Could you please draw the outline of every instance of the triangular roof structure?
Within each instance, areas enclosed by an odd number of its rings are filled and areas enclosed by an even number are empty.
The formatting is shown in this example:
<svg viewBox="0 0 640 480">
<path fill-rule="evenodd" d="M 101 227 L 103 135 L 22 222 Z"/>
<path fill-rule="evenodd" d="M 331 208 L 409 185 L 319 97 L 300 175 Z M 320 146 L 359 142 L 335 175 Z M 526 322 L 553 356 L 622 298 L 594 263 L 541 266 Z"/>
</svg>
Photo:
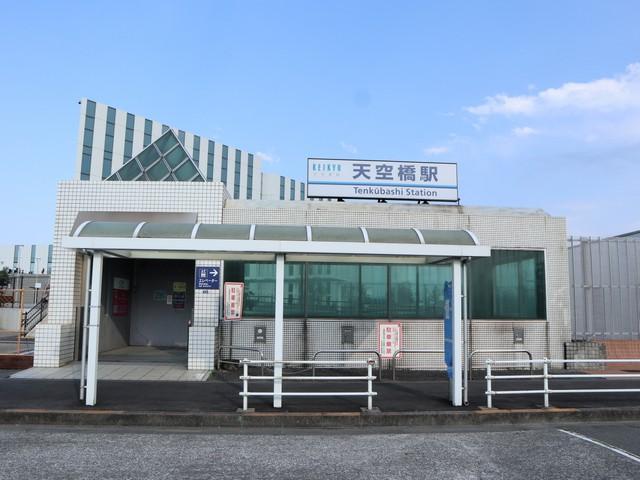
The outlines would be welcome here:
<svg viewBox="0 0 640 480">
<path fill-rule="evenodd" d="M 173 131 L 169 129 L 156 140 L 127 162 L 118 170 L 107 178 L 108 181 L 169 181 L 204 182 L 205 178 Z"/>
</svg>

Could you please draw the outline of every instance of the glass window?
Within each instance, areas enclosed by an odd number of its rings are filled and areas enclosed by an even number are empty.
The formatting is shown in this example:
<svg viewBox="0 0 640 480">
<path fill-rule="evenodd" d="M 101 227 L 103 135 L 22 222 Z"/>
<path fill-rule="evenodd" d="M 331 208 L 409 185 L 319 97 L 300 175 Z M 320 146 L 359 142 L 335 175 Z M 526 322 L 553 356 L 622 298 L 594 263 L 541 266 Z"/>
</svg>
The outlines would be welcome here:
<svg viewBox="0 0 640 480">
<path fill-rule="evenodd" d="M 240 199 L 240 187 L 241 171 L 240 173 L 241 167 L 241 151 L 236 149 L 235 154 L 234 180 L 234 188 L 233 195 L 234 199 Z"/>
<path fill-rule="evenodd" d="M 144 147 L 148 146 L 151 142 L 152 130 L 152 121 L 148 119 L 145 119 L 144 133 L 143 146 Z"/>
<path fill-rule="evenodd" d="M 228 156 L 228 146 L 224 145 L 222 147 L 222 151 L 221 174 L 221 180 L 222 182 L 226 187 L 227 183 L 227 178 Z"/>
<path fill-rule="evenodd" d="M 178 143 L 176 138 L 172 133 L 168 133 L 170 134 L 164 135 L 157 140 L 155 144 L 159 149 L 162 153 L 166 153 Z"/>
<path fill-rule="evenodd" d="M 483 319 L 546 319 L 546 310 L 544 253 L 543 251 L 493 250 L 491 257 L 475 259 L 471 262 L 469 270 L 470 276 L 469 288 L 471 301 L 470 306 L 472 318 Z"/>
<path fill-rule="evenodd" d="M 413 318 L 417 317 L 417 265 L 390 265 L 390 285 L 391 289 L 390 304 L 390 314 L 391 318 Z"/>
<path fill-rule="evenodd" d="M 160 161 L 148 169 L 147 168 L 146 174 L 150 181 L 160 181 L 166 177 L 169 173 L 169 169 L 168 169 L 163 161 Z"/>
<path fill-rule="evenodd" d="M 137 158 L 142 166 L 146 168 L 154 162 L 159 158 L 159 156 L 155 148 L 152 146 L 147 148 L 140 153 Z"/>
<path fill-rule="evenodd" d="M 208 140 L 207 159 L 207 181 L 213 181 L 214 160 L 215 142 Z"/>
<path fill-rule="evenodd" d="M 295 180 L 292 179 L 290 185 L 290 200 L 295 200 Z"/>
<path fill-rule="evenodd" d="M 452 271 L 450 265 L 422 265 L 418 267 L 418 318 L 443 318 L 444 306 L 444 300 L 443 296 L 444 290 L 444 282 L 452 280 Z"/>
<path fill-rule="evenodd" d="M 387 274 L 388 270 L 386 265 L 361 265 L 360 298 L 360 316 L 366 318 L 386 318 L 388 306 L 388 292 L 387 294 L 388 281 Z"/>
<path fill-rule="evenodd" d="M 353 317 L 358 316 L 359 292 L 358 286 L 359 280 L 359 265 L 353 264 L 323 264 L 309 263 L 307 266 L 308 270 L 307 287 L 307 316 L 312 317 L 332 317 L 336 318 Z"/>
<path fill-rule="evenodd" d="M 303 200 L 305 200 L 305 184 L 303 183 L 301 183 L 300 199 Z"/>
<path fill-rule="evenodd" d="M 287 317 L 304 317 L 304 264 L 298 263 L 286 263 L 285 268 L 284 297 L 284 315 Z M 274 271 L 274 279 L 275 277 L 275 269 Z"/>
<path fill-rule="evenodd" d="M 175 177 L 180 181 L 186 181 L 192 179 L 198 172 L 195 166 L 192 162 L 188 161 L 181 166 L 176 170 L 174 172 Z"/>
<path fill-rule="evenodd" d="M 193 146 L 193 153 L 192 158 L 194 162 L 198 165 L 199 165 L 200 157 L 200 137 L 196 135 L 194 135 Z"/>
<path fill-rule="evenodd" d="M 124 165 L 118 172 L 120 177 L 123 181 L 127 181 L 132 180 L 139 176 L 142 173 L 136 161 L 130 161 Z"/>
<path fill-rule="evenodd" d="M 282 176 L 280 176 L 280 194 L 279 196 L 280 200 L 284 200 L 285 198 L 285 178 Z"/>
<path fill-rule="evenodd" d="M 225 262 L 225 281 L 236 282 L 244 282 L 245 286 L 244 293 L 244 317 L 273 317 L 275 313 L 275 263 Z M 284 305 L 284 316 L 289 317 L 300 317 L 304 315 L 304 264 L 296 263 L 286 263 L 285 268 Z"/>
<path fill-rule="evenodd" d="M 164 156 L 168 164 L 173 168 L 174 168 L 183 162 L 187 157 L 185 152 L 182 148 L 178 146 L 178 147 L 173 149 L 173 150 Z"/>
<path fill-rule="evenodd" d="M 247 199 L 252 199 L 253 176 L 253 170 L 254 158 L 253 154 L 248 154 L 248 159 L 247 182 L 247 193 L 246 195 Z"/>
</svg>

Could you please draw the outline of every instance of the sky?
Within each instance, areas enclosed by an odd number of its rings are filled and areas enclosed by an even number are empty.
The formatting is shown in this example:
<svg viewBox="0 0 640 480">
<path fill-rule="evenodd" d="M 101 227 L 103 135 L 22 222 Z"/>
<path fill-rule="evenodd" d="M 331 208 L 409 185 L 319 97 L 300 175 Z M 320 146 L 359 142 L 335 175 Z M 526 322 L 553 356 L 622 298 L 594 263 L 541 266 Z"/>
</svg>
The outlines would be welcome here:
<svg viewBox="0 0 640 480">
<path fill-rule="evenodd" d="M 552 215 L 566 217 L 569 235 L 605 236 L 640 229 L 640 2 L 634 1 L 343 1 L 159 1 L 49 2 L 24 1 L 3 3 L 0 35 L 0 179 L 3 209 L 0 243 L 48 243 L 52 239 L 57 181 L 74 178 L 79 121 L 79 98 L 86 97 L 260 154 L 264 169 L 306 180 L 306 157 L 326 157 L 458 162 L 461 204 L 540 208 Z"/>
</svg>

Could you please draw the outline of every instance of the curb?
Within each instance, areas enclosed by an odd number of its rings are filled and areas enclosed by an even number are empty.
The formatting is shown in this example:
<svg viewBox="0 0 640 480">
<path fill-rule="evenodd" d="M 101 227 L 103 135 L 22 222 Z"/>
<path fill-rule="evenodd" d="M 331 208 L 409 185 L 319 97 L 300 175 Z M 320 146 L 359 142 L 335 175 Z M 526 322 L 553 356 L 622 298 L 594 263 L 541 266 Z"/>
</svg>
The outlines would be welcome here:
<svg viewBox="0 0 640 480">
<path fill-rule="evenodd" d="M 298 412 L 230 413 L 157 412 L 140 411 L 86 410 L 0 409 L 0 424 L 13 425 L 65 425 L 173 427 L 229 427 L 246 428 L 267 427 L 294 428 L 395 427 L 440 426 L 552 423 L 565 423 L 589 421 L 623 421 L 640 420 L 640 407 L 616 407 L 612 408 L 587 408 L 515 409 L 511 410 L 487 409 L 474 411 L 414 412 L 361 413 L 357 412 L 319 413 Z"/>
</svg>

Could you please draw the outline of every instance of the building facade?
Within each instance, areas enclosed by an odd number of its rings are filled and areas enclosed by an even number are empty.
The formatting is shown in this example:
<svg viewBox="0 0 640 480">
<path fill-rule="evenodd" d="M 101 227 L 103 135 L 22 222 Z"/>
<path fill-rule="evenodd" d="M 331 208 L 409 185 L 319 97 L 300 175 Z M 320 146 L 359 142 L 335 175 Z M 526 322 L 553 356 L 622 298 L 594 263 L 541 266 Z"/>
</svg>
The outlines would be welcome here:
<svg viewBox="0 0 640 480">
<path fill-rule="evenodd" d="M 154 142 L 163 134 L 169 130 L 173 130 L 206 182 L 222 182 L 233 199 L 256 199 L 305 200 L 305 184 L 292 178 L 274 174 L 263 174 L 260 156 L 239 148 L 228 145 L 216 140 L 182 130 L 160 122 L 85 98 L 80 101 L 80 122 L 78 134 L 76 165 L 76 179 L 86 181 L 101 181 L 110 177 L 137 154 Z"/>
<path fill-rule="evenodd" d="M 539 210 L 391 203 L 310 202 L 305 199 L 305 183 L 265 172 L 253 154 L 88 100 L 82 100 L 77 179 L 58 184 L 49 311 L 48 320 L 37 327 L 34 366 L 57 367 L 78 358 L 88 268 L 83 251 L 65 248 L 64 240 L 86 231 L 98 239 L 123 228 L 136 238 L 198 238 L 199 225 L 270 226 L 307 227 L 307 236 L 315 227 L 360 228 L 367 242 L 385 242 L 385 228 L 413 231 L 468 231 L 480 244 L 491 248 L 491 256 L 469 261 L 467 349 L 527 349 L 536 358 L 562 358 L 563 344 L 571 338 L 565 220 Z M 265 358 L 273 358 L 275 264 L 265 258 L 229 260 L 222 255 L 194 254 L 188 258 L 166 251 L 130 256 L 105 252 L 99 313 L 100 352 L 131 346 L 171 347 L 187 350 L 186 368 L 214 370 L 219 351 L 225 360 L 241 358 L 244 354 L 218 348 L 223 345 L 259 350 Z M 453 274 L 445 259 L 425 259 L 421 262 L 373 261 L 364 255 L 312 263 L 292 257 L 286 264 L 284 291 L 284 359 L 310 359 L 321 350 L 379 350 L 378 326 L 382 322 L 398 324 L 402 332 L 401 349 L 441 349 L 443 344 L 443 285 Z M 221 291 L 224 281 L 244 283 L 244 312 L 240 321 L 223 320 Z M 223 279 L 220 289 L 205 292 L 193 287 L 196 268 L 220 266 Z M 418 368 L 442 368 L 442 357 L 401 357 L 402 366 Z"/>
<path fill-rule="evenodd" d="M 30 274 L 47 274 L 51 273 L 53 244 L 15 244 L 13 245 L 0 245 L 0 270 L 5 269 Z"/>
</svg>

